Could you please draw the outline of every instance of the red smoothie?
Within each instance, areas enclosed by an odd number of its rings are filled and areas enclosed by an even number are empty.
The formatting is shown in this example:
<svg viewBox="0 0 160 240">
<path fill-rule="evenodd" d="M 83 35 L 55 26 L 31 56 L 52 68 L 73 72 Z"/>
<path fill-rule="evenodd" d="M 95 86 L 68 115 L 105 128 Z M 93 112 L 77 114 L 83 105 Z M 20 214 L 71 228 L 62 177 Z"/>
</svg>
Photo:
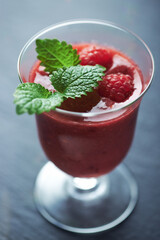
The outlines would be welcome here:
<svg viewBox="0 0 160 240">
<path fill-rule="evenodd" d="M 130 103 L 139 96 L 143 89 L 143 82 L 142 75 L 137 65 L 125 55 L 118 51 L 110 48 L 105 48 L 97 45 L 95 48 L 101 48 L 106 50 L 105 54 L 102 53 L 103 58 L 99 57 L 101 53 L 100 51 L 94 50 L 94 57 L 90 54 L 86 55 L 85 49 L 94 45 L 89 44 L 77 44 L 72 47 L 77 49 L 77 50 L 80 55 L 82 65 L 95 65 L 95 62 L 106 67 L 106 75 L 110 76 L 113 74 L 123 74 L 129 76 L 133 81 L 132 85 L 134 90 L 124 101 L 118 102 L 114 101 L 112 98 L 101 96 L 98 87 L 91 93 L 75 100 L 69 99 L 62 103 L 60 111 L 51 111 L 48 113 L 43 113 L 36 116 L 39 138 L 44 151 L 49 159 L 59 168 L 63 171 L 73 176 L 80 177 L 96 177 L 107 173 L 114 169 L 124 158 L 130 147 L 133 138 L 139 104 L 139 100 L 125 108 L 124 106 Z M 30 72 L 29 82 L 40 83 L 51 91 L 55 91 L 50 82 L 48 74 L 44 72 L 44 68 L 41 66 L 39 61 L 37 61 Z M 79 113 L 85 113 L 83 116 Z M 115 110 L 119 108 L 121 110 Z"/>
</svg>

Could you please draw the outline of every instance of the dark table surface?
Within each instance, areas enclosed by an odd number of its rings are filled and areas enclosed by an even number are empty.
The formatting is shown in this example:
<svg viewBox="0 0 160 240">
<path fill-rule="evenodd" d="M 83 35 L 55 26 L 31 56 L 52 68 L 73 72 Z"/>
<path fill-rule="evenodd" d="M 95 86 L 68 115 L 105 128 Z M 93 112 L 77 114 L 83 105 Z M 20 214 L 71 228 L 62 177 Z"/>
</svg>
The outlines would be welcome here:
<svg viewBox="0 0 160 240">
<path fill-rule="evenodd" d="M 160 118 L 160 83 L 159 85 L 160 77 L 159 63 L 160 55 L 160 0 L 130 0 L 126 1 L 116 0 L 64 0 L 52 1 L 48 0 L 42 1 L 0 0 L 0 27 L 1 32 L 0 39 L 0 74 L 1 78 L 0 97 L 0 240 L 33 240 L 37 239 L 42 240 L 46 239 L 53 240 L 91 239 L 128 240 L 159 240 L 160 236 L 160 132 L 159 128 Z M 41 168 L 45 163 L 46 159 L 38 141 L 36 129 L 34 120 L 34 116 L 23 115 L 18 117 L 15 113 L 15 108 L 12 95 L 19 82 L 17 74 L 16 65 L 19 52 L 27 40 L 38 31 L 51 24 L 75 18 L 90 18 L 108 20 L 123 25 L 139 35 L 149 46 L 154 56 L 156 69 L 153 83 L 143 100 L 140 109 L 134 141 L 131 149 L 125 161 L 134 174 L 139 186 L 139 200 L 136 208 L 131 216 L 122 224 L 110 231 L 92 235 L 82 235 L 74 234 L 60 230 L 50 224 L 40 216 L 35 207 L 32 194 L 35 180 L 38 173 Z"/>
</svg>

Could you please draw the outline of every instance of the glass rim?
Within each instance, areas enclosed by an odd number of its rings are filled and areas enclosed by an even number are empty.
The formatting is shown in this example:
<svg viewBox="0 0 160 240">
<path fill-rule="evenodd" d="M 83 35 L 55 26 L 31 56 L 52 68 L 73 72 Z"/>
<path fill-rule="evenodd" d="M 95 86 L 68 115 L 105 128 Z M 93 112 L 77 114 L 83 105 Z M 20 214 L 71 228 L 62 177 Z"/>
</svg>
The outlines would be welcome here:
<svg viewBox="0 0 160 240">
<path fill-rule="evenodd" d="M 116 108 L 103 110 L 98 112 L 77 112 L 69 111 L 58 108 L 55 109 L 56 112 L 64 114 L 82 117 L 92 117 L 119 111 L 123 109 L 128 107 L 142 98 L 142 97 L 150 87 L 154 74 L 154 61 L 153 56 L 149 48 L 145 42 L 136 34 L 126 28 L 112 22 L 103 20 L 95 19 L 75 19 L 71 20 L 65 21 L 50 25 L 46 27 L 39 31 L 30 38 L 26 43 L 20 52 L 19 57 L 18 55 L 17 67 L 18 75 L 21 82 L 22 84 L 23 82 L 20 71 L 20 65 L 22 57 L 25 52 L 30 45 L 40 36 L 45 33 L 58 28 L 76 24 L 95 24 L 102 25 L 114 28 L 122 31 L 127 33 L 132 36 L 136 39 L 144 46 L 150 57 L 152 69 L 151 67 L 151 75 L 148 83 L 144 90 L 141 92 L 142 93 L 130 102 L 125 104 L 122 106 Z M 43 112 L 47 114 L 49 112 Z"/>
</svg>

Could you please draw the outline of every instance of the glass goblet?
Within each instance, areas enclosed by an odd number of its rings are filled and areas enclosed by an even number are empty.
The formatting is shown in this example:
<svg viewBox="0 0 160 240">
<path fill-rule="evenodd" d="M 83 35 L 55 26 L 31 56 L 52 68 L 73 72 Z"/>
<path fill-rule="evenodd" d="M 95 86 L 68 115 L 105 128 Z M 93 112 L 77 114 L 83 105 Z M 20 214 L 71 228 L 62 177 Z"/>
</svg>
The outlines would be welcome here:
<svg viewBox="0 0 160 240">
<path fill-rule="evenodd" d="M 21 82 L 26 82 L 29 78 L 30 71 L 36 60 L 35 41 L 38 38 L 56 38 L 72 44 L 84 42 L 90 43 L 95 42 L 101 45 L 107 45 L 119 50 L 128 56 L 138 65 L 142 72 L 144 81 L 144 91 L 135 98 L 125 102 L 112 109 L 96 113 L 82 113 L 72 112 L 60 109 L 36 115 L 36 122 L 41 145 L 46 155 L 50 161 L 43 167 L 38 176 L 35 184 L 34 197 L 36 205 L 40 213 L 51 223 L 63 229 L 74 232 L 83 233 L 91 233 L 103 231 L 114 227 L 126 219 L 133 210 L 136 204 L 138 194 L 137 185 L 132 175 L 122 162 L 130 147 L 133 139 L 138 111 L 141 100 L 151 82 L 154 70 L 154 66 L 152 54 L 144 42 L 138 37 L 132 33 L 116 25 L 104 21 L 90 20 L 78 20 L 57 24 L 49 27 L 38 33 L 29 40 L 21 51 L 18 61 L 18 71 Z"/>
</svg>

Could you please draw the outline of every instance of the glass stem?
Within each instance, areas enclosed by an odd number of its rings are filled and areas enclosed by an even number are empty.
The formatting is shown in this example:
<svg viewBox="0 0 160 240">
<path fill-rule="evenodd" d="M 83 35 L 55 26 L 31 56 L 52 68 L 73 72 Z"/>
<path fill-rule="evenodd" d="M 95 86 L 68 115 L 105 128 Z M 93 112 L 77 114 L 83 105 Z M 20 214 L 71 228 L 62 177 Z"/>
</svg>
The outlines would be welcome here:
<svg viewBox="0 0 160 240">
<path fill-rule="evenodd" d="M 77 190 L 82 191 L 91 191 L 96 188 L 98 187 L 99 183 L 98 179 L 96 178 L 80 178 L 76 177 L 74 178 L 73 179 L 73 183 L 76 189 L 77 187 Z"/>
<path fill-rule="evenodd" d="M 104 190 L 107 194 L 109 191 L 109 177 L 108 177 L 104 176 L 106 177 L 92 178 L 81 178 L 75 177 L 70 179 L 68 186 L 68 190 L 69 190 L 71 196 L 80 200 L 90 200 L 94 198 L 96 198 L 103 194 L 104 194 Z"/>
</svg>

